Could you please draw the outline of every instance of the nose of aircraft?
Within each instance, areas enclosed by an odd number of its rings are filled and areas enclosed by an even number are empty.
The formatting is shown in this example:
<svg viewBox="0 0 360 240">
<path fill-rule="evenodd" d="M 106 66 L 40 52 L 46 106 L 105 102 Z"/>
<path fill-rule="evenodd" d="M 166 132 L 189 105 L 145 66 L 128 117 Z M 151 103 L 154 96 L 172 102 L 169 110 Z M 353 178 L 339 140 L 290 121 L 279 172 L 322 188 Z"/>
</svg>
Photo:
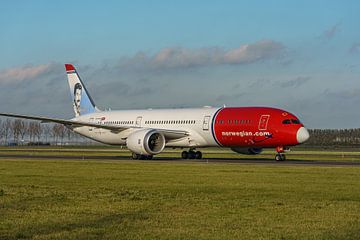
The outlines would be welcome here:
<svg viewBox="0 0 360 240">
<path fill-rule="evenodd" d="M 300 127 L 297 132 L 296 138 L 297 136 L 297 141 L 298 143 L 302 143 L 306 142 L 309 138 L 310 136 L 308 130 L 304 127 Z"/>
</svg>

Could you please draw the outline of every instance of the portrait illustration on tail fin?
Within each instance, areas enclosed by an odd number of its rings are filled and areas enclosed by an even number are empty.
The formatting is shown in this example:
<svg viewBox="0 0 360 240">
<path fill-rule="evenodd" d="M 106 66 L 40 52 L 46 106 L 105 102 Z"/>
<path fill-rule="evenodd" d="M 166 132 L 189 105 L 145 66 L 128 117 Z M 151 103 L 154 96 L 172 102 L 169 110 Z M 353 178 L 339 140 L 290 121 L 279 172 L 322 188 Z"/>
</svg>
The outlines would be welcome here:
<svg viewBox="0 0 360 240">
<path fill-rule="evenodd" d="M 74 87 L 74 104 L 73 102 L 74 111 L 77 117 L 78 116 L 80 115 L 80 105 L 81 101 L 82 87 L 80 83 L 76 83 Z"/>
<path fill-rule="evenodd" d="M 69 85 L 72 99 L 72 101 L 75 117 L 100 111 L 95 105 L 95 104 L 88 92 L 85 85 L 84 85 L 76 71 L 76 70 L 73 65 L 69 64 L 65 64 L 68 80 Z"/>
</svg>

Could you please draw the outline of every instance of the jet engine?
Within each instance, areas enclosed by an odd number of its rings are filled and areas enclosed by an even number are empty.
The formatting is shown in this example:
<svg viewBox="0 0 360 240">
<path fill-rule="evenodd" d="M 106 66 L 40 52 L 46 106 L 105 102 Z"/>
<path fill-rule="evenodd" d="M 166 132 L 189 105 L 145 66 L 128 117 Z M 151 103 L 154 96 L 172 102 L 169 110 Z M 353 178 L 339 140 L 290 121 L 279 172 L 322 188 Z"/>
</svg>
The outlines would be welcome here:
<svg viewBox="0 0 360 240">
<path fill-rule="evenodd" d="M 231 148 L 232 151 L 242 154 L 249 155 L 255 155 L 259 154 L 264 150 L 261 148 L 245 148 L 238 147 L 234 148 Z"/>
<path fill-rule="evenodd" d="M 156 131 L 157 130 L 151 129 L 144 129 L 132 133 L 129 135 L 126 141 L 126 146 L 127 144 L 128 149 L 134 153 L 142 155 L 154 155 L 160 153 L 165 147 L 165 138 L 163 134 Z"/>
</svg>

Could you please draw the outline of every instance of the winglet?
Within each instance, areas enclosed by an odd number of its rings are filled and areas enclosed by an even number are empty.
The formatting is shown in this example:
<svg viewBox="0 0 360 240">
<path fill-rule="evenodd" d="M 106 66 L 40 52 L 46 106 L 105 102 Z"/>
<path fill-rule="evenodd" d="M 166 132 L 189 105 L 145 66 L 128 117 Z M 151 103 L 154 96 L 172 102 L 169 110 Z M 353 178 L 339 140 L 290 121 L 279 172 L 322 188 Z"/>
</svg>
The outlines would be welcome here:
<svg viewBox="0 0 360 240">
<path fill-rule="evenodd" d="M 74 72 L 75 70 L 74 66 L 71 64 L 65 64 L 65 68 L 67 72 Z"/>
</svg>

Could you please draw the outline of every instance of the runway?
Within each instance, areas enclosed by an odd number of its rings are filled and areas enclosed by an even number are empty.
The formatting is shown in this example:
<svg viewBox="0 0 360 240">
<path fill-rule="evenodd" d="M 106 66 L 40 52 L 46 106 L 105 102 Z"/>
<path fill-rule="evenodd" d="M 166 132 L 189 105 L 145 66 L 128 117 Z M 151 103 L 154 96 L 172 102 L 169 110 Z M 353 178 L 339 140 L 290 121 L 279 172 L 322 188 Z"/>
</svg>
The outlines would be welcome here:
<svg viewBox="0 0 360 240">
<path fill-rule="evenodd" d="M 151 163 L 158 162 L 173 162 L 196 163 L 220 163 L 243 164 L 268 165 L 287 165 L 302 166 L 306 165 L 311 166 L 347 166 L 360 167 L 360 161 L 341 161 L 319 160 L 288 160 L 280 162 L 270 159 L 251 159 L 229 158 L 208 158 L 197 160 L 199 159 L 185 159 L 165 157 L 158 156 L 151 160 L 133 160 L 129 157 L 125 156 L 88 156 L 48 155 L 38 155 L 24 154 L 20 155 L 16 154 L 3 154 L 5 155 L 0 155 L 0 159 L 29 159 L 64 160 L 104 160 L 123 161 L 128 160 L 135 161 L 139 161 Z"/>
</svg>

